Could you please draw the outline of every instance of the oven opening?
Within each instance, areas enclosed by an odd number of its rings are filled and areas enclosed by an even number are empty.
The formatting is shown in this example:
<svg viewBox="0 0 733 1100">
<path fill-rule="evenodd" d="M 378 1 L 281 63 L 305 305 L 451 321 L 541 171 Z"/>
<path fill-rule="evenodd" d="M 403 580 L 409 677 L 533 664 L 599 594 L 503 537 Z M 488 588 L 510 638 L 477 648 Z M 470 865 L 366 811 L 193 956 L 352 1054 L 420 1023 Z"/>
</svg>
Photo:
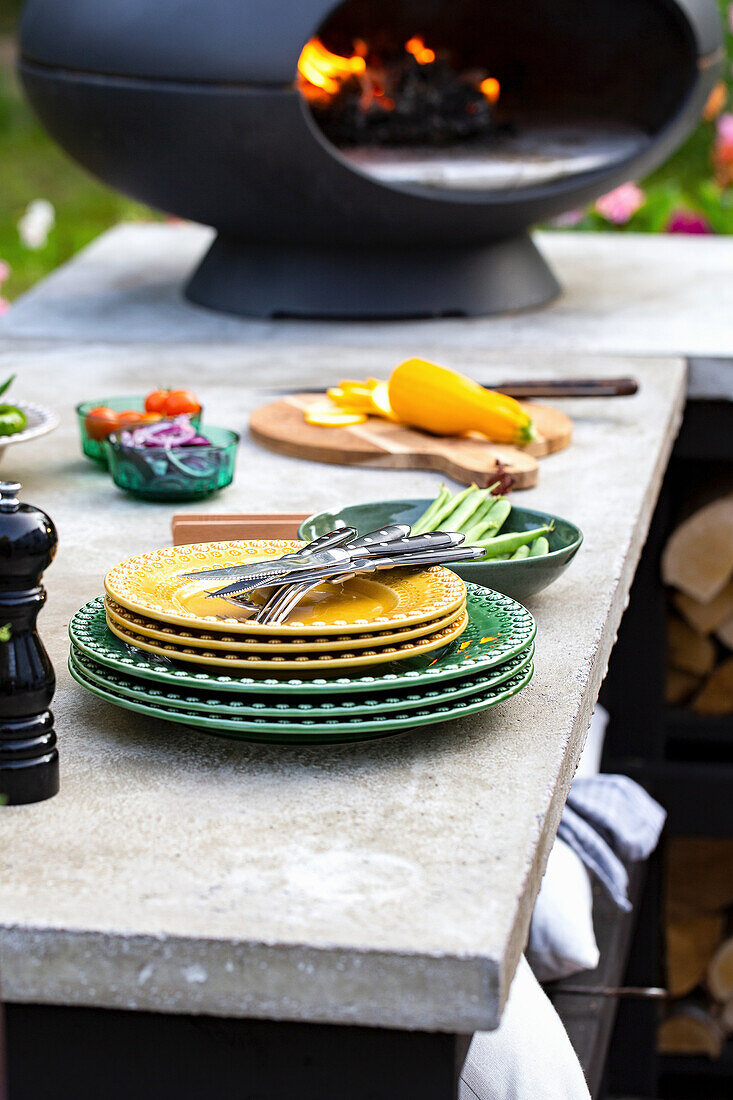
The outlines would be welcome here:
<svg viewBox="0 0 733 1100">
<path fill-rule="evenodd" d="M 686 25 L 667 0 L 537 0 L 531 6 L 511 0 L 348 0 L 332 12 L 302 49 L 296 82 L 321 133 L 355 169 L 383 183 L 427 190 L 490 192 L 537 186 L 610 168 L 636 158 L 681 107 L 695 82 L 695 51 Z"/>
</svg>

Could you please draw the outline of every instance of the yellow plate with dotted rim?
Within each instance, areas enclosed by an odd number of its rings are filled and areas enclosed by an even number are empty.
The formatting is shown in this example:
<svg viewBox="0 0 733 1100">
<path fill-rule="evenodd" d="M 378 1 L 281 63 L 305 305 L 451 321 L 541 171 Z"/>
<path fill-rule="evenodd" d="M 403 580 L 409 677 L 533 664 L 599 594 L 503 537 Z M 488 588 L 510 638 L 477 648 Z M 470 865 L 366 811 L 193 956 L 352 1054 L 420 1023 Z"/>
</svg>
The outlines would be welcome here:
<svg viewBox="0 0 733 1100">
<path fill-rule="evenodd" d="M 285 656 L 274 656 L 267 660 L 258 653 L 244 658 L 240 652 L 229 654 L 221 650 L 211 651 L 188 648 L 155 642 L 141 635 L 125 630 L 107 616 L 107 626 L 119 639 L 133 647 L 174 660 L 208 666 L 265 671 L 272 673 L 279 671 L 288 672 L 297 670 L 300 675 L 312 673 L 318 675 L 328 669 L 347 669 L 409 659 L 441 648 L 458 639 L 468 625 L 468 614 L 465 610 L 457 622 L 424 638 L 396 645 L 381 646 L 368 650 L 307 654 L 291 659 Z"/>
<path fill-rule="evenodd" d="M 465 582 L 451 571 L 438 565 L 425 569 L 393 569 L 368 577 L 356 577 L 342 584 L 323 584 L 296 607 L 287 623 L 271 626 L 249 622 L 245 609 L 241 613 L 225 600 L 206 598 L 207 592 L 221 585 L 202 578 L 185 579 L 182 574 L 197 570 L 275 559 L 303 547 L 304 542 L 281 540 L 246 541 L 209 543 L 165 548 L 130 558 L 114 567 L 105 578 L 106 593 L 114 602 L 134 613 L 178 626 L 233 633 L 291 636 L 300 635 L 362 634 L 403 628 L 447 615 L 461 607 L 466 598 Z"/>
<path fill-rule="evenodd" d="M 449 615 L 404 629 L 359 635 L 333 635 L 326 637 L 307 635 L 287 639 L 276 635 L 269 637 L 216 633 L 178 627 L 136 615 L 105 597 L 105 610 L 109 620 L 116 623 L 125 631 L 136 633 L 153 640 L 172 644 L 177 646 L 257 653 L 265 655 L 337 651 L 371 648 L 378 646 L 397 644 L 425 636 L 448 627 L 457 621 L 465 610 L 465 603 Z"/>
</svg>

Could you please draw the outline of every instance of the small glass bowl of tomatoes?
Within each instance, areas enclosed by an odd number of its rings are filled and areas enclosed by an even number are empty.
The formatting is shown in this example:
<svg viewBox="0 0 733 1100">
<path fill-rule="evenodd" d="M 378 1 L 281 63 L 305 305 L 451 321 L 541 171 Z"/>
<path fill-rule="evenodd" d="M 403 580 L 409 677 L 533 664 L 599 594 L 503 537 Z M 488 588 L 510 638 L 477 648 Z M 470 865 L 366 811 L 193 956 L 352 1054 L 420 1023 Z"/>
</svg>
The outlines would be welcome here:
<svg viewBox="0 0 733 1100">
<path fill-rule="evenodd" d="M 76 406 L 82 450 L 87 457 L 105 467 L 109 464 L 103 443 L 112 432 L 180 415 L 188 415 L 195 428 L 200 428 L 203 410 L 195 394 L 188 390 L 155 390 L 146 395 L 109 397 L 83 402 Z"/>
</svg>

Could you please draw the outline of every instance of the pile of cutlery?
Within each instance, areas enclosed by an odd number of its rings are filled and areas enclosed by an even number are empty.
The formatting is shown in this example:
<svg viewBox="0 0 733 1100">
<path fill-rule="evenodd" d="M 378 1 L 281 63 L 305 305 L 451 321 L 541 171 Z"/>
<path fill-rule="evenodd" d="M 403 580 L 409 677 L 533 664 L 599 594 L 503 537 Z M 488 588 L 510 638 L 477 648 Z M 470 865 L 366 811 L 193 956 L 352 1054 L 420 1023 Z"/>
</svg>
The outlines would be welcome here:
<svg viewBox="0 0 733 1100">
<path fill-rule="evenodd" d="M 319 537 L 296 552 L 263 562 L 181 574 L 185 579 L 204 578 L 210 582 L 229 581 L 224 587 L 209 592 L 207 598 L 225 599 L 239 607 L 253 612 L 252 622 L 275 624 L 284 622 L 295 607 L 309 592 L 325 582 L 343 582 L 357 576 L 393 568 L 475 560 L 484 556 L 485 550 L 478 546 L 463 546 L 465 535 L 440 531 L 411 536 L 409 525 L 394 524 L 359 537 L 356 528 L 345 526 Z M 247 594 L 268 587 L 274 589 L 263 604 L 248 601 Z"/>
</svg>

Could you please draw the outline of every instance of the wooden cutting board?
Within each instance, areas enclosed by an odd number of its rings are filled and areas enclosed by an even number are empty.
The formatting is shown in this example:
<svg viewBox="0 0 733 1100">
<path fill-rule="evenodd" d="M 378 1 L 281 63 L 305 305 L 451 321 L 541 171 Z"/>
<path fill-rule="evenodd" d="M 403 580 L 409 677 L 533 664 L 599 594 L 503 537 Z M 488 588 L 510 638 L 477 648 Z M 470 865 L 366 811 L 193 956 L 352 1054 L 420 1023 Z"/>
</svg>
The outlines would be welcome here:
<svg viewBox="0 0 733 1100">
<path fill-rule="evenodd" d="M 514 488 L 528 488 L 536 485 L 538 474 L 537 458 L 569 446 L 573 424 L 566 415 L 552 408 L 532 403 L 522 403 L 532 415 L 539 439 L 525 448 L 491 443 L 478 435 L 467 437 L 440 437 L 371 416 L 365 423 L 344 428 L 331 428 L 308 424 L 303 415 L 304 408 L 320 399 L 317 394 L 294 394 L 260 408 L 250 417 L 250 433 L 257 442 L 281 454 L 335 464 L 436 470 L 464 484 L 475 483 L 482 487 L 492 484 L 500 462 L 514 480 Z"/>
</svg>

